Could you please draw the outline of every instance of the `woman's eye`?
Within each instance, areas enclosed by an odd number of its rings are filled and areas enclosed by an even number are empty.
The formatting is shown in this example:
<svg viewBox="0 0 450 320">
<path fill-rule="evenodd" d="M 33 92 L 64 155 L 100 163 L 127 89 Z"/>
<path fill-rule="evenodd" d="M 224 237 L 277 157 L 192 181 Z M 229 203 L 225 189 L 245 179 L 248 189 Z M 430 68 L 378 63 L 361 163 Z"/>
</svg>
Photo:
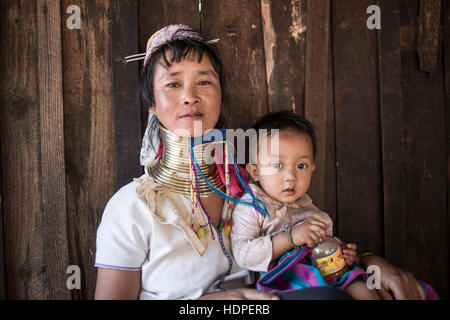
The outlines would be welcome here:
<svg viewBox="0 0 450 320">
<path fill-rule="evenodd" d="M 169 87 L 172 88 L 177 88 L 181 85 L 180 84 L 176 82 L 173 82 L 166 85 Z"/>
<path fill-rule="evenodd" d="M 271 165 L 273 166 L 272 167 L 277 169 L 281 168 L 281 164 L 279 163 L 275 163 Z"/>
<path fill-rule="evenodd" d="M 199 85 L 203 85 L 202 86 L 211 84 L 211 82 L 206 80 L 202 81 L 201 82 L 200 80 Z"/>
<path fill-rule="evenodd" d="M 302 163 L 298 165 L 298 168 L 301 169 L 306 169 L 307 168 L 307 164 L 303 163 Z"/>
</svg>

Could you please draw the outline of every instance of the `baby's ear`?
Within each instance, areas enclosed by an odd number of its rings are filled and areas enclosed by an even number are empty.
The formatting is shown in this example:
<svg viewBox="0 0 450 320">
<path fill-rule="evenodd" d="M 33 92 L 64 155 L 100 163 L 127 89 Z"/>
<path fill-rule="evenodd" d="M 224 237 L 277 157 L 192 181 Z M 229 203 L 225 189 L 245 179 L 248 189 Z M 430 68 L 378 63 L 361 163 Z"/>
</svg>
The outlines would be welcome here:
<svg viewBox="0 0 450 320">
<path fill-rule="evenodd" d="M 254 181 L 259 181 L 259 177 L 257 167 L 255 164 L 247 164 L 246 166 L 246 170 L 250 175 Z"/>
</svg>

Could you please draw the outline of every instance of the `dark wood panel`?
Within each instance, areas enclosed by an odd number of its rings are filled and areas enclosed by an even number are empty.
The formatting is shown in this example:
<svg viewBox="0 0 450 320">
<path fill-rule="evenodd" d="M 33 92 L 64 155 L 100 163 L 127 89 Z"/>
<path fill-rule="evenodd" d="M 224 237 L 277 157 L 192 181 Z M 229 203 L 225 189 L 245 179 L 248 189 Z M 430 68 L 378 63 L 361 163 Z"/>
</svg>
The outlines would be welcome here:
<svg viewBox="0 0 450 320">
<path fill-rule="evenodd" d="M 306 32 L 307 28 L 306 21 L 307 20 L 306 5 L 307 1 L 296 0 L 290 1 L 279 1 L 261 0 L 261 12 L 264 35 L 264 48 L 269 107 L 269 111 L 290 110 L 304 115 L 305 83 Z"/>
<path fill-rule="evenodd" d="M 379 0 L 382 17 L 382 26 L 379 34 L 379 48 L 378 52 L 379 64 L 380 101 L 382 136 L 381 142 L 382 154 L 382 163 L 384 214 L 385 254 L 387 260 L 400 267 L 404 267 L 405 235 L 405 176 L 403 115 L 400 34 L 399 0 Z"/>
<path fill-rule="evenodd" d="M 377 57 L 377 32 L 366 27 L 366 9 L 373 1 L 350 0 L 332 1 L 333 40 L 334 48 L 333 52 L 334 60 L 336 135 L 337 189 L 338 232 L 345 242 L 355 241 L 363 251 L 367 250 L 382 255 L 383 251 L 383 215 L 381 167 L 380 132 Z"/>
<path fill-rule="evenodd" d="M 60 5 L 59 1 L 43 0 L 37 0 L 38 61 L 40 112 L 40 169 L 41 207 L 42 221 L 44 229 L 41 235 L 44 242 L 45 271 L 48 278 L 48 291 L 40 293 L 50 299 L 70 299 L 71 294 L 66 285 L 66 270 L 69 264 L 67 229 L 65 173 L 64 157 L 63 106 L 61 39 L 61 26 Z"/>
<path fill-rule="evenodd" d="M 449 211 L 450 199 L 450 3 L 443 1 L 443 32 L 444 64 L 444 76 L 446 96 L 445 100 L 446 106 L 446 142 L 447 152 L 446 156 L 447 166 L 447 177 L 446 175 L 447 183 L 447 212 Z M 447 222 L 447 235 L 450 230 L 450 219 Z M 448 253 L 450 256 L 450 243 L 448 243 Z M 450 274 L 448 278 L 449 282 L 449 288 L 450 286 Z M 448 299 L 448 292 L 445 298 Z"/>
<path fill-rule="evenodd" d="M 334 96 L 334 92 L 333 59 L 331 34 L 329 38 L 328 79 L 328 89 L 327 110 L 326 139 L 326 148 L 324 181 L 324 199 L 323 210 L 329 214 L 334 220 L 333 233 L 337 234 L 338 230 L 339 220 L 337 213 L 337 184 L 336 139 L 335 109 Z"/>
<path fill-rule="evenodd" d="M 5 301 L 6 297 L 6 282 L 5 265 L 4 244 L 3 221 L 3 213 L 2 206 L 3 208 L 2 187 L 2 167 L 1 169 L 2 162 L 0 161 L 0 299 Z M 2 149 L 0 145 L 0 160 L 2 159 Z M 0 42 L 3 46 L 3 39 L 0 38 Z M 0 123 L 0 135 L 2 131 L 1 126 L 1 120 Z M 2 33 L 0 30 L 0 36 Z M 1 144 L 1 138 L 0 141 Z M 1 18 L 1 13 L 0 16 Z M 1 115 L 1 110 L 0 113 Z"/>
<path fill-rule="evenodd" d="M 84 1 L 62 0 L 63 21 L 67 16 L 64 9 L 71 5 L 78 5 L 81 10 L 81 30 L 62 28 L 64 70 L 63 74 L 64 88 L 64 108 L 66 171 L 67 203 L 70 246 L 70 263 L 79 266 L 81 270 L 81 290 L 73 290 L 73 299 L 89 299 L 94 298 L 96 273 L 94 266 L 96 233 L 105 205 L 116 190 L 114 128 L 113 102 L 112 98 L 110 1 Z"/>
<path fill-rule="evenodd" d="M 203 26 L 204 34 L 207 39 L 219 38 L 220 40 L 217 46 L 222 58 L 226 75 L 226 82 L 227 99 L 223 107 L 223 113 L 230 127 L 246 129 L 252 125 L 255 120 L 268 112 L 268 104 L 262 29 L 261 13 L 259 0 L 240 1 L 236 0 L 227 1 L 211 0 L 203 0 Z"/>
<path fill-rule="evenodd" d="M 138 177 L 144 172 L 140 165 L 139 160 L 141 140 L 141 111 L 137 101 L 138 75 L 139 66 L 137 62 L 125 64 L 124 57 L 138 52 L 138 35 L 137 0 L 113 0 L 111 10 L 111 44 L 113 85 L 113 89 L 115 129 L 115 159 L 117 172 L 116 175 L 116 187 L 119 188 L 131 181 L 133 177 Z"/>
<path fill-rule="evenodd" d="M 401 26 L 403 102 L 405 126 L 406 176 L 406 237 L 405 266 L 417 276 L 433 285 L 440 295 L 448 297 L 448 239 L 446 179 L 445 180 L 446 165 L 445 161 L 446 155 L 445 108 L 443 78 L 442 50 L 439 50 L 437 72 L 431 76 L 426 72 L 420 72 L 417 57 L 417 25 L 419 10 L 419 1 L 400 0 Z"/>
<path fill-rule="evenodd" d="M 39 98 L 36 5 L 36 1 L 2 1 L 0 7 L 2 48 L 9 48 L 0 52 L 0 64 L 2 68 L 0 75 L 0 107 L 2 170 L 3 209 L 4 237 L 4 251 L 6 278 L 6 297 L 12 299 L 46 299 L 49 291 L 47 268 L 45 260 L 44 236 L 45 228 L 41 211 L 41 194 L 39 170 L 40 148 L 40 117 Z"/>
<path fill-rule="evenodd" d="M 154 0 L 150 1 L 146 0 L 138 0 L 139 38 L 139 48 L 140 52 L 145 52 L 147 41 L 151 35 L 159 29 L 170 24 L 185 24 L 198 31 L 200 31 L 200 17 L 198 0 Z"/>
<path fill-rule="evenodd" d="M 419 18 L 418 25 L 418 54 L 420 70 L 426 72 L 433 74 L 436 73 L 439 42 L 439 36 L 441 17 L 441 0 L 420 0 Z"/>
<path fill-rule="evenodd" d="M 305 105 L 305 117 L 311 121 L 315 127 L 318 140 L 316 159 L 316 167 L 308 193 L 312 198 L 316 206 L 329 213 L 337 227 L 337 222 L 335 203 L 335 173 L 334 116 L 333 93 L 332 89 L 333 83 L 331 62 L 330 29 L 330 17 L 331 5 L 329 0 L 312 0 L 307 2 L 306 68 Z"/>
</svg>

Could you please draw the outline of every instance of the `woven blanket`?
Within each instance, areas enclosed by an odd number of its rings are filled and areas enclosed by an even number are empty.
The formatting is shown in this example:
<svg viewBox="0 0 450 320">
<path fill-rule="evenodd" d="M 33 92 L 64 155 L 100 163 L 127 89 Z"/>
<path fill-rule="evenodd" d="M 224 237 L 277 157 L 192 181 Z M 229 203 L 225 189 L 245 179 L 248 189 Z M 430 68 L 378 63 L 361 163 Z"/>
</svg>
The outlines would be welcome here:
<svg viewBox="0 0 450 320">
<path fill-rule="evenodd" d="M 306 246 L 302 246 L 288 252 L 281 257 L 273 268 L 267 272 L 263 272 L 257 283 L 257 290 L 276 292 L 287 292 L 311 287 L 326 286 L 332 286 L 341 289 L 345 288 L 356 279 L 367 280 L 368 275 L 364 270 L 357 266 L 353 266 L 344 274 L 340 277 L 335 277 L 328 280 L 324 279 L 317 268 L 313 265 L 311 255 L 312 249 Z M 434 289 L 423 281 L 419 281 L 425 290 L 427 300 L 437 300 L 439 298 Z"/>
</svg>

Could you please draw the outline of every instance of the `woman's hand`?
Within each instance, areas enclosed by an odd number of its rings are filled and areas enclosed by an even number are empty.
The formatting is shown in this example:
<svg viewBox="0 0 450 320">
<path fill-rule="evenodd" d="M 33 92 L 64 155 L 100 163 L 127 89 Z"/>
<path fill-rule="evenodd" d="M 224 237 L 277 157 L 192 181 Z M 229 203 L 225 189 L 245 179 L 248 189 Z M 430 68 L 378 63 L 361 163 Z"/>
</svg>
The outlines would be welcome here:
<svg viewBox="0 0 450 320">
<path fill-rule="evenodd" d="M 280 298 L 272 293 L 265 292 L 254 289 L 244 288 L 237 289 L 227 290 L 226 291 L 209 294 L 201 297 L 197 300 L 280 300 Z"/>
<path fill-rule="evenodd" d="M 397 300 L 425 300 L 426 296 L 422 285 L 417 281 L 412 273 L 404 271 L 388 262 L 380 257 L 373 255 L 367 255 L 362 258 L 361 263 L 366 269 L 370 265 L 375 265 L 379 267 L 381 272 L 381 289 L 377 290 L 378 293 L 383 300 L 391 300 L 394 298 Z"/>
<path fill-rule="evenodd" d="M 313 247 L 322 239 L 326 238 L 326 231 L 327 225 L 323 222 L 317 219 L 313 218 L 308 218 L 301 224 L 292 228 L 291 230 L 293 243 L 297 246 L 305 245 L 309 247 Z"/>
<path fill-rule="evenodd" d="M 347 265 L 352 266 L 355 264 L 357 257 L 357 245 L 352 243 L 344 244 L 339 238 L 335 237 L 334 238 L 339 244 L 341 248 L 343 255 L 343 257 Z"/>
</svg>

